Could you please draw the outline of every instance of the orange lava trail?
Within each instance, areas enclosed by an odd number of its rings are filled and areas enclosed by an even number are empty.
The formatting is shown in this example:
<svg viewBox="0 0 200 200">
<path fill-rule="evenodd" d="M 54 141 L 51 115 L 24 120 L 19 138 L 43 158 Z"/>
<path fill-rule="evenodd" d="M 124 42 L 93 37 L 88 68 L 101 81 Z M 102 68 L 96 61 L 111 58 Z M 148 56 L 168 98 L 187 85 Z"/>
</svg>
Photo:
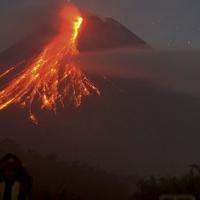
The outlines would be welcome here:
<svg viewBox="0 0 200 200">
<path fill-rule="evenodd" d="M 60 102 L 63 106 L 65 99 L 73 102 L 75 106 L 80 106 L 82 97 L 91 95 L 93 93 L 100 95 L 99 91 L 92 82 L 90 82 L 86 76 L 77 66 L 73 61 L 73 57 L 79 54 L 77 47 L 77 43 L 80 30 L 83 19 L 77 9 L 71 6 L 65 6 L 60 12 L 61 26 L 58 34 L 54 37 L 50 43 L 46 45 L 38 56 L 33 60 L 29 66 L 26 66 L 25 70 L 12 80 L 5 88 L 0 91 L 0 111 L 12 104 L 17 104 L 29 107 L 29 116 L 32 121 L 37 124 L 38 122 L 32 111 L 32 103 L 37 101 L 42 109 L 44 109 L 56 111 L 57 103 Z"/>
<path fill-rule="evenodd" d="M 0 79 L 4 77 L 8 74 L 15 69 L 15 67 L 11 67 L 11 68 L 6 70 L 2 73 L 0 75 Z"/>
</svg>

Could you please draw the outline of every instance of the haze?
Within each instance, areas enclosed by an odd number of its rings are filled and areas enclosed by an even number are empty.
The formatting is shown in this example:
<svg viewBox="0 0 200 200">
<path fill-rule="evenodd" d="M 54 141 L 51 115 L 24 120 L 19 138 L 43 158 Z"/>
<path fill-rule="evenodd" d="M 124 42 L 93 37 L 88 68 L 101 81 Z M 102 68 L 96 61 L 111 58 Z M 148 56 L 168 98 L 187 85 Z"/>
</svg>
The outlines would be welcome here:
<svg viewBox="0 0 200 200">
<path fill-rule="evenodd" d="M 183 173 L 189 164 L 200 162 L 199 154 L 200 110 L 199 65 L 200 61 L 198 47 L 199 49 L 199 33 L 195 32 L 189 36 L 181 35 L 181 32 L 171 35 L 174 31 L 169 27 L 166 32 L 163 26 L 167 27 L 173 21 L 168 21 L 163 25 L 153 29 L 145 19 L 148 15 L 144 18 L 134 17 L 130 14 L 133 10 L 129 11 L 130 18 L 126 25 L 149 42 L 155 50 L 142 51 L 130 49 L 124 49 L 112 51 L 95 52 L 83 54 L 79 57 L 82 68 L 89 76 L 101 91 L 101 97 L 94 96 L 84 99 L 82 106 L 77 109 L 67 106 L 63 109 L 59 108 L 56 115 L 48 112 L 41 112 L 36 109 L 40 122 L 39 126 L 33 125 L 27 118 L 27 111 L 14 106 L 0 113 L 1 139 L 9 138 L 15 141 L 27 149 L 33 149 L 43 154 L 55 154 L 68 162 L 77 161 L 91 165 L 99 166 L 107 170 L 120 174 L 131 174 L 148 175 L 157 174 L 167 175 Z M 53 1 L 20 1 L 16 2 L 4 0 L 0 4 L 0 22 L 1 26 L 0 33 L 0 52 L 34 33 L 41 28 L 48 27 L 52 30 L 51 22 L 55 19 L 55 11 L 58 5 Z M 167 49 L 171 36 L 176 38 L 175 50 Z M 194 1 L 192 8 L 196 11 L 200 2 Z M 85 6 L 78 0 L 77 4 L 82 5 L 83 10 L 92 1 L 87 1 Z M 188 41 L 195 35 L 192 48 L 190 44 L 188 49 Z M 121 21 L 124 10 L 120 15 L 111 14 Z M 122 1 L 110 1 L 108 11 L 114 3 Z M 187 5 L 186 1 L 181 0 L 186 10 Z M 153 1 L 151 7 L 155 8 L 157 1 Z M 180 6 L 180 1 L 176 0 L 174 5 Z M 95 12 L 94 8 L 88 11 Z M 134 1 L 138 5 L 140 1 Z M 101 12 L 105 15 L 109 12 Z M 8 60 L 12 63 L 12 57 Z M 131 4 L 132 0 L 126 2 Z M 151 13 L 156 10 L 152 8 Z M 162 29 L 162 34 L 158 31 Z M 162 48 L 167 50 L 158 50 Z"/>
</svg>

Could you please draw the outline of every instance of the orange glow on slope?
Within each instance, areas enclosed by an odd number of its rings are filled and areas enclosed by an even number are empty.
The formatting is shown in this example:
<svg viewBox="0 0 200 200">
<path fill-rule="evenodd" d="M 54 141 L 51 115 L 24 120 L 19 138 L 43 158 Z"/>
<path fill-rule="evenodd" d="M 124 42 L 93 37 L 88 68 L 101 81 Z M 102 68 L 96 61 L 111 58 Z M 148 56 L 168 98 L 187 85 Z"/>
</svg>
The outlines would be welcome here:
<svg viewBox="0 0 200 200">
<path fill-rule="evenodd" d="M 82 97 L 91 95 L 93 93 L 100 95 L 99 90 L 88 79 L 85 74 L 81 72 L 81 71 L 73 61 L 73 57 L 79 54 L 77 47 L 77 44 L 79 33 L 83 19 L 77 9 L 71 6 L 65 6 L 60 12 L 61 26 L 58 34 L 54 37 L 50 43 L 46 45 L 38 56 L 32 60 L 30 65 L 26 66 L 25 70 L 22 72 L 7 85 L 4 89 L 0 91 L 0 110 L 1 110 L 12 104 L 18 104 L 23 106 L 29 107 L 29 116 L 32 121 L 37 124 L 38 122 L 32 111 L 32 103 L 37 101 L 42 109 L 53 110 L 55 113 L 58 102 L 64 105 L 64 100 L 72 101 L 75 106 L 80 106 Z"/>
</svg>

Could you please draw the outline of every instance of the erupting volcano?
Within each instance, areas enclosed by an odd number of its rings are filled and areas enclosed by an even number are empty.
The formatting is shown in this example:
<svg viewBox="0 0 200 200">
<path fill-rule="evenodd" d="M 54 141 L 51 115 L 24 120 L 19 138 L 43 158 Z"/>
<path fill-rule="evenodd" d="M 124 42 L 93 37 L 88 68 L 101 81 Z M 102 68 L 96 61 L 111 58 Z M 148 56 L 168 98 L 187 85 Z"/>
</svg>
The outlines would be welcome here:
<svg viewBox="0 0 200 200">
<path fill-rule="evenodd" d="M 66 99 L 78 107 L 81 103 L 82 97 L 91 95 L 93 93 L 100 95 L 99 91 L 92 82 L 90 82 L 84 73 L 78 67 L 73 58 L 79 54 L 77 47 L 77 43 L 81 27 L 83 20 L 78 9 L 72 6 L 65 6 L 60 10 L 59 15 L 61 22 L 59 30 L 57 35 L 53 37 L 51 41 L 44 47 L 39 55 L 32 59 L 22 72 L 20 73 L 0 91 L 0 111 L 12 104 L 18 104 L 24 107 L 28 107 L 30 119 L 37 124 L 38 122 L 32 111 L 32 106 L 33 102 L 38 102 L 41 108 L 49 110 L 56 111 L 57 105 L 60 102 L 63 106 Z M 0 75 L 0 78 L 6 76 L 9 72 L 14 70 L 13 67 Z"/>
</svg>

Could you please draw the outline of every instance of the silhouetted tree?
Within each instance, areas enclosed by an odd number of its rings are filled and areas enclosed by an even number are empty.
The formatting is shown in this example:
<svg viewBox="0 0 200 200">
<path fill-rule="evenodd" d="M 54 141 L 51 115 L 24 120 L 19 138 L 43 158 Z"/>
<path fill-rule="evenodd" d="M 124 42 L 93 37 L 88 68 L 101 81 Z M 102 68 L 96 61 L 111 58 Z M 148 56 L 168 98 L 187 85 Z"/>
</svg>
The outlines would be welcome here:
<svg viewBox="0 0 200 200">
<path fill-rule="evenodd" d="M 164 178 L 159 178 L 151 177 L 147 179 L 143 179 L 138 182 L 137 187 L 137 191 L 134 193 L 133 198 L 135 200 L 158 200 L 161 195 L 166 194 L 190 194 L 196 197 L 197 200 L 199 200 L 200 198 L 199 193 L 200 195 L 200 169 L 199 165 L 190 165 L 190 169 L 189 173 L 185 175 L 180 177 Z"/>
<path fill-rule="evenodd" d="M 120 178 L 112 174 L 107 173 L 103 170 L 92 167 L 78 163 L 67 163 L 60 160 L 55 156 L 45 156 L 30 150 L 26 151 L 22 150 L 19 146 L 14 144 L 14 142 L 12 146 L 12 141 L 7 141 L 0 144 L 0 155 L 8 151 L 13 153 L 17 155 L 21 159 L 33 178 L 33 188 L 32 193 L 33 199 L 40 200 L 48 199 L 49 200 L 56 200 L 60 198 L 60 200 L 70 200 L 74 199 L 79 200 L 123 200 L 128 200 L 129 198 L 127 189 L 125 185 L 121 183 Z"/>
</svg>

